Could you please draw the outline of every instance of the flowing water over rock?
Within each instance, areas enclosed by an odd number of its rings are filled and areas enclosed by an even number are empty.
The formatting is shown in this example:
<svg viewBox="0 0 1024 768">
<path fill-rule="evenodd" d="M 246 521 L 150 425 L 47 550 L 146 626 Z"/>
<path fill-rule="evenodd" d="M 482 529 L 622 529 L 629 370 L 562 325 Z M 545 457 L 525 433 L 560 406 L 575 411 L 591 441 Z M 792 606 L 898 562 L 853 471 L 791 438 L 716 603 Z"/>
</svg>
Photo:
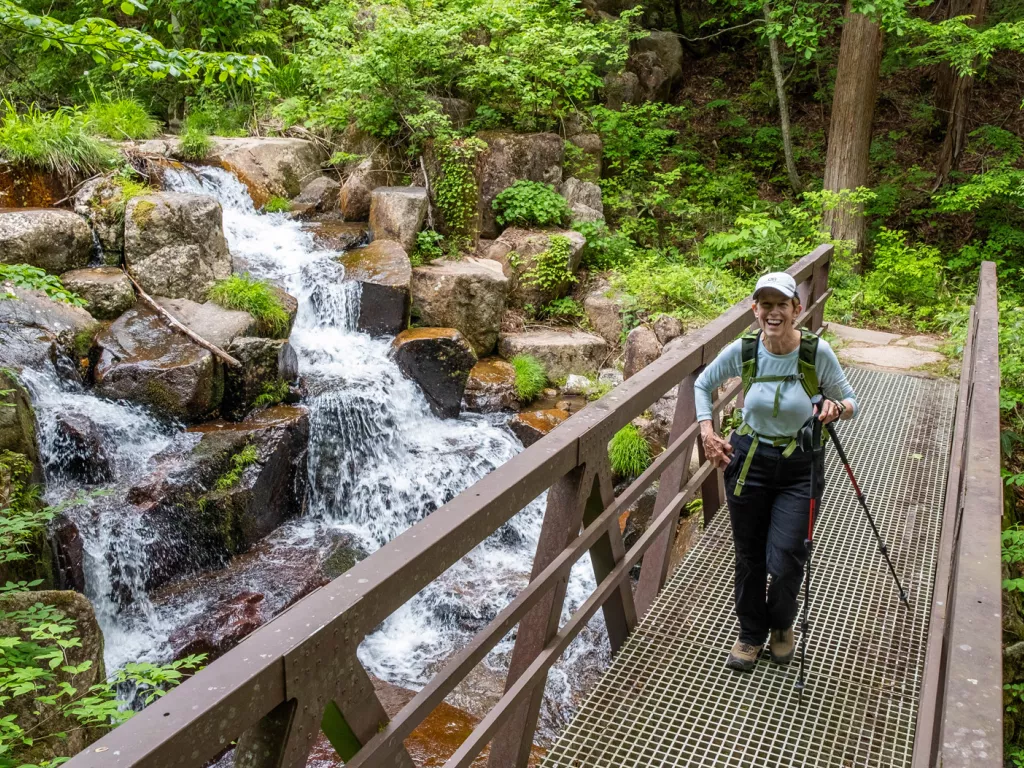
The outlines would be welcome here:
<svg viewBox="0 0 1024 768">
<path fill-rule="evenodd" d="M 140 409 L 103 401 L 82 392 L 69 393 L 44 373 L 31 380 L 39 414 L 51 498 L 66 498 L 75 480 L 65 470 L 74 455 L 58 423 L 70 414 L 86 414 L 106 451 L 106 485 L 112 493 L 73 511 L 83 542 L 86 591 L 95 604 L 107 641 L 107 664 L 112 669 L 138 658 L 161 660 L 185 649 L 203 648 L 196 629 L 214 613 L 247 628 L 273 615 L 318 584 L 302 584 L 286 595 L 273 590 L 281 575 L 331 558 L 340 538 L 355 541 L 355 549 L 371 553 L 521 450 L 519 442 L 502 425 L 505 417 L 468 414 L 446 420 L 435 418 L 418 386 L 403 377 L 388 355 L 391 339 L 375 339 L 358 331 L 359 283 L 344 280 L 344 268 L 314 243 L 312 235 L 285 214 L 257 214 L 245 187 L 226 170 L 206 167 L 167 171 L 164 184 L 172 191 L 211 194 L 223 204 L 225 233 L 236 268 L 277 282 L 299 300 L 299 312 L 290 340 L 298 353 L 309 413 L 309 496 L 306 516 L 284 524 L 252 552 L 233 561 L 229 569 L 147 594 L 146 539 L 155 535 L 141 515 L 131 513 L 123 491 L 171 453 L 189 450 L 198 436 L 155 420 Z M 360 646 L 359 657 L 371 674 L 398 685 L 419 687 L 526 584 L 540 528 L 544 498 L 539 498 L 387 620 Z M 556 724 L 564 707 L 571 705 L 577 679 L 606 648 L 597 629 L 581 636 L 549 678 L 548 726 Z M 499 696 L 512 639 L 506 638 L 471 682 L 456 699 L 459 705 L 479 712 Z M 565 610 L 578 606 L 594 587 L 588 560 L 574 569 Z"/>
</svg>

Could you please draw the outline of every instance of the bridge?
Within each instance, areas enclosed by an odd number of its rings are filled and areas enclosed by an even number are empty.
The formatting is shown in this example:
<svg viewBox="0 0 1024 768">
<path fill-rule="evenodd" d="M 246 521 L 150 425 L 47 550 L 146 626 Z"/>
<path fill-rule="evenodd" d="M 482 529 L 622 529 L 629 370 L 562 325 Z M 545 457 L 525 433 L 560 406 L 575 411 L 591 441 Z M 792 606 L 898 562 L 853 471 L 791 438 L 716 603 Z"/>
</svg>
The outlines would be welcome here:
<svg viewBox="0 0 1024 768">
<path fill-rule="evenodd" d="M 849 372 L 864 411 L 839 431 L 909 595 L 910 608 L 903 608 L 866 522 L 831 450 L 823 518 L 817 528 L 806 690 L 801 700 L 793 688 L 798 668 L 760 663 L 752 675 L 735 675 L 722 667 L 736 630 L 731 600 L 732 554 L 722 475 L 705 459 L 698 438 L 692 386 L 699 371 L 750 324 L 749 302 L 742 302 L 670 348 L 662 357 L 322 589 L 309 595 L 211 665 L 70 761 L 71 768 L 202 768 L 232 747 L 237 768 L 303 768 L 322 731 L 347 767 L 413 766 L 404 741 L 511 630 L 518 629 L 503 696 L 443 765 L 515 768 L 538 760 L 533 744 L 548 671 L 593 616 L 602 611 L 613 658 L 571 722 L 543 757 L 543 766 L 912 766 L 1002 766 L 1002 701 L 998 325 L 995 266 L 984 263 L 970 319 L 959 386 L 953 382 L 855 369 Z M 359 644 L 380 623 L 544 491 L 549 491 L 543 526 L 529 584 L 389 721 L 355 652 Z M 640 477 L 615 496 L 606 448 L 613 435 L 673 388 L 678 399 L 668 447 Z M 815 331 L 822 329 L 832 248 L 823 245 L 791 267 L 805 309 L 798 322 Z M 567 621 L 560 621 L 570 567 L 588 551 L 598 586 Z M 685 505 L 702 499 L 704 534 L 672 571 L 674 534 Z M 625 547 L 618 519 L 657 481 L 653 519 L 638 540 Z M 716 421 L 741 392 L 737 381 L 714 402 Z M 690 458 L 696 445 L 699 463 L 692 475 Z"/>
</svg>

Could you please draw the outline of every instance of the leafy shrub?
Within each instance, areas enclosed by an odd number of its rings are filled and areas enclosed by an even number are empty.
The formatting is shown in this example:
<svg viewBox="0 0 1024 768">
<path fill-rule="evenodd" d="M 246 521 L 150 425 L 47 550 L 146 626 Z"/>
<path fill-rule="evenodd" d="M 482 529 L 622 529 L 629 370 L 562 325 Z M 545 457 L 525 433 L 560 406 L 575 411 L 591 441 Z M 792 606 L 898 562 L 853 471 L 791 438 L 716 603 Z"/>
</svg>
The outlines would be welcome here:
<svg viewBox="0 0 1024 768">
<path fill-rule="evenodd" d="M 546 317 L 556 321 L 569 322 L 577 318 L 583 317 L 585 314 L 583 306 L 577 301 L 569 297 L 565 297 L 552 300 L 542 308 L 541 314 Z"/>
<path fill-rule="evenodd" d="M 582 263 L 587 269 L 600 271 L 624 267 L 628 266 L 638 255 L 638 249 L 629 238 L 620 232 L 610 230 L 604 222 L 597 221 L 574 224 L 574 229 L 582 234 L 586 241 Z"/>
<path fill-rule="evenodd" d="M 540 360 L 530 355 L 521 354 L 513 357 L 510 361 L 515 370 L 515 387 L 517 396 L 521 402 L 527 403 L 533 400 L 547 386 L 547 376 L 543 365 Z"/>
<path fill-rule="evenodd" d="M 928 305 L 935 301 L 942 281 L 942 257 L 938 248 L 923 244 L 912 246 L 906 243 L 907 232 L 895 231 L 883 227 L 878 234 L 875 245 L 873 270 L 865 281 L 868 292 L 875 292 L 892 301 L 901 304 Z"/>
<path fill-rule="evenodd" d="M 232 105 L 215 101 L 209 101 L 194 105 L 190 105 L 190 109 L 183 122 L 182 131 L 196 130 L 207 135 L 232 136 L 244 136 L 246 132 L 245 126 L 249 117 L 250 107 L 246 105 Z"/>
<path fill-rule="evenodd" d="M 13 299 L 14 295 L 2 289 L 2 283 L 8 282 L 19 288 L 43 291 L 52 300 L 78 307 L 84 307 L 86 303 L 81 297 L 65 288 L 57 276 L 47 274 L 43 269 L 25 264 L 0 264 L 0 298 Z"/>
<path fill-rule="evenodd" d="M 281 338 L 287 333 L 290 318 L 280 299 L 267 282 L 252 277 L 246 273 L 217 281 L 210 289 L 208 295 L 210 299 L 224 308 L 245 311 L 252 315 L 259 323 L 263 332 Z"/>
<path fill-rule="evenodd" d="M 5 113 L 0 123 L 0 158 L 8 162 L 28 164 L 54 172 L 67 179 L 95 173 L 112 165 L 118 156 L 116 151 L 89 133 L 82 115 L 76 110 L 62 108 L 52 112 L 45 112 L 33 103 L 21 114 L 10 100 L 4 100 Z"/>
<path fill-rule="evenodd" d="M 212 150 L 213 144 L 208 134 L 199 128 L 191 127 L 184 130 L 180 136 L 180 152 L 184 158 L 194 160 L 202 160 L 206 158 Z"/>
<path fill-rule="evenodd" d="M 652 251 L 613 278 L 614 285 L 635 297 L 640 309 L 649 314 L 660 312 L 675 314 L 682 318 L 712 319 L 741 299 L 750 295 L 750 287 L 730 271 L 712 266 L 667 261 Z"/>
<path fill-rule="evenodd" d="M 272 196 L 266 203 L 263 208 L 264 213 L 283 213 L 291 211 L 291 203 L 288 199 L 278 196 Z"/>
<path fill-rule="evenodd" d="M 572 246 L 570 241 L 567 237 L 560 235 L 550 237 L 549 248 L 533 256 L 534 265 L 522 275 L 523 282 L 537 287 L 544 290 L 550 290 L 562 285 L 567 282 L 577 282 L 577 278 L 569 269 Z"/>
<path fill-rule="evenodd" d="M 121 98 L 107 101 L 97 101 L 90 104 L 86 112 L 86 121 L 89 129 L 96 134 L 115 140 L 132 140 L 153 138 L 159 131 L 159 123 L 151 116 L 140 102 L 133 98 Z"/>
<path fill-rule="evenodd" d="M 413 266 L 418 266 L 427 262 L 442 258 L 444 254 L 441 244 L 444 240 L 444 236 L 433 230 L 422 230 L 417 234 L 416 241 L 416 246 L 412 256 Z"/>
<path fill-rule="evenodd" d="M 650 464 L 652 460 L 650 447 L 635 425 L 629 424 L 616 433 L 609 444 L 608 450 L 610 463 L 614 473 L 623 477 L 635 477 L 641 474 Z"/>
<path fill-rule="evenodd" d="M 492 206 L 497 213 L 497 222 L 503 225 L 522 226 L 559 226 L 567 223 L 571 214 L 567 201 L 557 193 L 552 185 L 520 179 L 495 197 Z"/>
</svg>

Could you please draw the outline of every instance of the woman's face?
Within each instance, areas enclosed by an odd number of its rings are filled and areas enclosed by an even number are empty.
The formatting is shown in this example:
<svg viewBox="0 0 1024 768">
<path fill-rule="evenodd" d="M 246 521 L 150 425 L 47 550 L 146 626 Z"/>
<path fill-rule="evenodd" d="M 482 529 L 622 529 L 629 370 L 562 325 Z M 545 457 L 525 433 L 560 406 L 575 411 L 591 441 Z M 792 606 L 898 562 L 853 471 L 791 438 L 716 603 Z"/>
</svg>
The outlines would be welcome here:
<svg viewBox="0 0 1024 768">
<path fill-rule="evenodd" d="M 773 338 L 783 338 L 790 332 L 793 327 L 800 308 L 794 300 L 775 290 L 766 288 L 760 292 L 753 304 L 753 311 L 762 330 L 766 337 Z"/>
</svg>

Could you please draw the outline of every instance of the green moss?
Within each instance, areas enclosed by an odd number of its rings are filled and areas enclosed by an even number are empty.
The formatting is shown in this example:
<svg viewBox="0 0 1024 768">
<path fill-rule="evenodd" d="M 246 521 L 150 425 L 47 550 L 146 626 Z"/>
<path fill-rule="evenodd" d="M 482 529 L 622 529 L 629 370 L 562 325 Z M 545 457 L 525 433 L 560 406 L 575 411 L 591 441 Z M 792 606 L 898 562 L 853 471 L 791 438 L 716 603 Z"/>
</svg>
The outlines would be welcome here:
<svg viewBox="0 0 1024 768">
<path fill-rule="evenodd" d="M 650 447 L 635 425 L 629 424 L 614 435 L 609 444 L 609 458 L 613 472 L 621 477 L 635 477 L 641 474 L 650 464 L 652 459 Z"/>
<path fill-rule="evenodd" d="M 254 400 L 252 404 L 254 408 L 264 408 L 276 405 L 283 401 L 289 392 L 289 386 L 287 382 L 281 379 L 272 381 L 264 382 L 260 393 Z"/>
<path fill-rule="evenodd" d="M 209 298 L 224 308 L 249 312 L 259 323 L 262 331 L 276 338 L 284 337 L 288 332 L 290 318 L 280 299 L 268 283 L 251 277 L 247 272 L 241 275 L 235 275 L 215 283 L 207 294 Z"/>
<path fill-rule="evenodd" d="M 523 402 L 530 402 L 543 390 L 547 383 L 547 376 L 543 364 L 535 357 L 528 355 L 517 355 L 510 360 L 515 370 L 515 387 L 518 398 Z"/>
<path fill-rule="evenodd" d="M 266 213 L 281 213 L 291 211 L 291 202 L 285 198 L 278 196 L 272 196 L 263 207 L 263 211 Z"/>
<path fill-rule="evenodd" d="M 225 491 L 230 489 L 235 486 L 240 479 L 245 469 L 258 461 L 258 453 L 256 447 L 250 444 L 245 447 L 231 458 L 231 468 L 216 480 L 215 489 L 219 491 Z"/>
<path fill-rule="evenodd" d="M 100 327 L 100 324 L 94 324 L 86 328 L 79 330 L 74 336 L 72 344 L 72 349 L 76 359 L 88 357 Z"/>
<path fill-rule="evenodd" d="M 136 204 L 132 212 L 132 220 L 140 230 L 144 229 L 146 225 L 150 222 L 157 205 L 151 201 L 147 200 L 139 200 Z"/>
</svg>

